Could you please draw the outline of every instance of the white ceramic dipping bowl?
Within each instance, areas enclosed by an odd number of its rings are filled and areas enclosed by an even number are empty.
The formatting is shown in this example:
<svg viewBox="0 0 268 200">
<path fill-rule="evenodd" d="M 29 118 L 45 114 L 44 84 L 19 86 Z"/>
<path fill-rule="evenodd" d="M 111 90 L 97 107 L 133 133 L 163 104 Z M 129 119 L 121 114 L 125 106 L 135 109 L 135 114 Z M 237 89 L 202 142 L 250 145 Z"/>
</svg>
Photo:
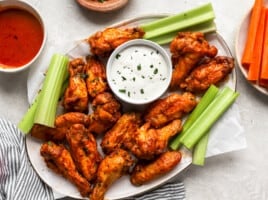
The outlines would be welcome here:
<svg viewBox="0 0 268 200">
<path fill-rule="evenodd" d="M 166 50 L 164 48 L 157 44 L 148 40 L 140 39 L 134 39 L 136 40 L 131 40 L 121 45 L 113 51 L 108 60 L 106 72 L 107 74 L 107 80 L 110 87 L 114 94 L 121 100 L 126 103 L 133 105 L 145 105 L 150 103 L 161 97 L 168 89 L 172 75 L 172 65 L 170 57 Z"/>
<path fill-rule="evenodd" d="M 47 35 L 43 19 L 39 13 L 36 8 L 35 8 L 31 5 L 30 4 L 23 1 L 17 0 L 3 0 L 1 1 L 0 2 L 0 12 L 10 9 L 16 9 L 23 10 L 33 15 L 39 22 L 41 26 L 43 34 L 43 37 L 42 42 L 36 54 L 32 57 L 30 61 L 19 66 L 14 67 L 3 64 L 0 63 L 0 72 L 9 73 L 14 73 L 22 71 L 29 68 L 33 63 L 39 56 L 44 47 L 46 40 Z M 22 54 L 25 53 L 18 50 L 19 51 L 17 52 Z M 29 42 L 29 48 L 31 48 L 31 44 Z"/>
</svg>

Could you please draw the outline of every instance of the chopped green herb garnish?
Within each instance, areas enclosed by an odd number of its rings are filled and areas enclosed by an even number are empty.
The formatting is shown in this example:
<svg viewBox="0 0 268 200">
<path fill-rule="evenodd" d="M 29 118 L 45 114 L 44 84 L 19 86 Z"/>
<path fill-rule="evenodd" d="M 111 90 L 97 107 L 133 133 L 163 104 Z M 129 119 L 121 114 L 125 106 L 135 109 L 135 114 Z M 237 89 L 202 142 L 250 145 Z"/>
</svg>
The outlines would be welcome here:
<svg viewBox="0 0 268 200">
<path fill-rule="evenodd" d="M 121 76 L 123 81 L 125 81 L 127 79 L 123 76 Z"/>
<path fill-rule="evenodd" d="M 145 79 L 145 76 L 144 75 L 140 76 L 144 79 Z"/>
<path fill-rule="evenodd" d="M 140 89 L 140 93 L 143 94 L 144 94 L 144 89 Z"/>
<path fill-rule="evenodd" d="M 137 71 L 138 69 L 140 72 L 141 68 L 141 64 L 140 63 L 137 67 Z"/>
<path fill-rule="evenodd" d="M 119 92 L 122 93 L 126 93 L 126 90 L 124 89 L 119 89 Z"/>
<path fill-rule="evenodd" d="M 155 66 L 151 65 L 150 64 L 150 68 L 153 68 Z"/>
<path fill-rule="evenodd" d="M 134 77 L 132 79 L 135 83 L 136 78 Z"/>
<path fill-rule="evenodd" d="M 118 52 L 118 54 L 116 54 L 116 59 L 117 59 L 121 56 Z"/>
<path fill-rule="evenodd" d="M 128 97 L 130 97 L 130 92 L 128 90 Z"/>
<path fill-rule="evenodd" d="M 158 68 L 156 68 L 153 73 L 156 74 L 158 73 Z"/>
</svg>

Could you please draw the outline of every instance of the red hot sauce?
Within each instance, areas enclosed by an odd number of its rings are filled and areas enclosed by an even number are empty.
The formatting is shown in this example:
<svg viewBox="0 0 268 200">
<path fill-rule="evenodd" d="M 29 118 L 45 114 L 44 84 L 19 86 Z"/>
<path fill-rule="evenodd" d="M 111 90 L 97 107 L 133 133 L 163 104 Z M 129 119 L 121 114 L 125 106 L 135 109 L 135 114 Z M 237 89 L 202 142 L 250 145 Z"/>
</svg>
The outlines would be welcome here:
<svg viewBox="0 0 268 200">
<path fill-rule="evenodd" d="M 10 68 L 16 68 L 21 66 L 27 63 L 35 57 L 39 50 L 42 44 L 44 35 L 42 26 L 38 19 L 33 15 L 27 11 L 21 9 L 15 8 L 10 8 L 0 11 L 0 66 L 4 66 Z"/>
</svg>

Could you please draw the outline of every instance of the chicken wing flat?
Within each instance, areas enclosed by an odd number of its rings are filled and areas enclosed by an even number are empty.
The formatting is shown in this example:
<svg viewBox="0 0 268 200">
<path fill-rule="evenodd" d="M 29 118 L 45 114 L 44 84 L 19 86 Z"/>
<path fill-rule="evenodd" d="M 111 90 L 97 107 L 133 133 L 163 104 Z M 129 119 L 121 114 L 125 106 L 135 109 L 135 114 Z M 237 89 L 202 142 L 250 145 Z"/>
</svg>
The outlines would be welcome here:
<svg viewBox="0 0 268 200">
<path fill-rule="evenodd" d="M 145 184 L 159 177 L 160 176 L 165 174 L 170 171 L 180 162 L 181 158 L 182 157 L 180 152 L 178 151 L 167 151 L 163 153 L 160 156 L 154 160 L 149 162 L 150 163 L 138 163 L 134 168 L 131 174 L 131 179 L 130 179 L 132 184 L 137 186 Z"/>
<path fill-rule="evenodd" d="M 180 83 L 181 83 L 197 63 L 198 64 L 202 58 L 206 56 L 210 57 L 214 57 L 218 53 L 216 46 L 211 46 L 205 38 L 203 33 L 199 32 L 179 32 L 177 36 L 173 40 L 170 45 L 170 50 L 172 55 L 172 59 L 174 67 L 172 78 L 170 86 L 172 88 L 178 88 Z"/>
<path fill-rule="evenodd" d="M 135 113 L 133 112 L 131 113 L 126 113 L 122 115 L 116 123 L 110 130 L 106 132 L 102 140 L 101 144 L 102 150 L 103 148 L 104 153 L 108 154 L 118 148 L 121 148 L 124 142 L 125 141 L 138 129 L 141 123 L 141 117 L 139 113 Z"/>
<path fill-rule="evenodd" d="M 223 56 L 218 56 L 214 58 L 207 58 L 201 65 L 194 69 L 191 73 L 180 85 L 181 88 L 186 90 L 192 92 L 196 93 L 204 91 L 209 88 L 209 86 L 213 84 L 217 84 L 223 80 L 227 77 L 227 75 L 231 73 L 234 67 L 234 59 L 229 57 Z"/>
<path fill-rule="evenodd" d="M 95 179 L 98 165 L 101 160 L 101 156 L 98 151 L 97 148 L 97 144 L 95 139 L 93 135 L 81 124 L 75 124 L 71 126 L 69 130 L 66 134 L 66 138 L 69 145 L 70 151 L 70 152 L 78 170 L 88 181 L 91 181 Z"/>
<path fill-rule="evenodd" d="M 145 32 L 138 28 L 108 28 L 104 30 L 96 33 L 90 37 L 88 38 L 88 42 L 90 45 L 90 50 L 93 55 L 95 55 L 103 57 L 110 55 L 111 52 L 117 47 L 127 41 L 134 39 L 142 38 Z"/>
<path fill-rule="evenodd" d="M 90 116 L 90 122 L 89 131 L 93 133 L 100 134 L 104 133 L 113 126 L 116 122 L 121 116 L 121 106 L 120 104 L 111 93 L 106 92 L 100 94 L 95 97 L 92 103 L 93 108 L 94 110 L 92 114 Z"/>
<path fill-rule="evenodd" d="M 66 134 L 66 133 L 71 126 L 71 125 L 76 124 L 82 124 L 87 127 L 89 126 L 89 116 L 83 113 L 75 112 L 70 112 L 57 116 L 55 122 L 55 126 L 54 128 L 39 124 L 34 124 L 30 132 L 32 136 L 39 139 L 44 141 L 48 141 L 61 142 L 65 140 Z"/>
<path fill-rule="evenodd" d="M 69 82 L 68 86 L 65 91 L 63 102 L 63 106 L 67 112 L 72 111 L 83 112 L 87 113 L 88 111 L 88 102 L 89 102 L 86 84 L 85 79 L 84 81 L 85 75 L 85 62 L 80 58 L 79 58 L 72 60 L 69 64 L 68 68 L 69 74 Z"/>
<path fill-rule="evenodd" d="M 111 185 L 112 184 L 118 179 L 125 174 L 129 172 L 130 167 L 132 166 L 134 161 L 131 156 L 131 154 L 124 150 L 120 149 L 116 149 L 116 150 L 104 158 L 101 162 L 98 169 L 97 173 L 97 177 L 96 184 L 94 185 L 92 193 L 90 195 L 90 200 L 103 200 L 106 192 Z"/>
<path fill-rule="evenodd" d="M 179 119 L 185 114 L 189 112 L 197 105 L 197 101 L 195 97 L 192 93 L 186 92 L 182 94 L 183 95 L 176 93 L 172 93 L 168 96 L 162 99 L 157 100 L 157 101 L 150 106 L 146 113 L 145 117 L 145 121 L 150 123 L 153 127 L 157 128 L 161 127 L 171 121 L 175 119 Z"/>
<path fill-rule="evenodd" d="M 89 56 L 87 59 L 86 70 L 87 77 L 86 78 L 86 82 L 88 93 L 90 98 L 92 99 L 97 96 L 96 95 L 108 90 L 108 85 L 106 79 L 105 67 L 101 61 L 96 57 L 92 56 Z"/>
<path fill-rule="evenodd" d="M 79 174 L 69 151 L 62 145 L 58 145 L 52 142 L 47 142 L 42 145 L 40 151 L 41 155 L 44 159 L 48 167 L 54 171 L 55 172 L 63 176 L 69 180 L 71 182 L 76 185 L 82 196 L 84 197 L 88 196 L 91 190 L 90 184 L 89 183 L 84 177 Z"/>
<path fill-rule="evenodd" d="M 141 127 L 132 135 L 131 140 L 125 142 L 125 147 L 131 151 L 136 157 L 140 159 L 149 160 L 153 159 L 158 155 L 166 151 L 167 145 L 170 138 L 182 130 L 181 120 L 176 119 L 178 120 L 174 120 L 167 125 L 163 127 L 158 129 L 152 128 L 150 127 L 150 123 L 146 123 Z"/>
</svg>

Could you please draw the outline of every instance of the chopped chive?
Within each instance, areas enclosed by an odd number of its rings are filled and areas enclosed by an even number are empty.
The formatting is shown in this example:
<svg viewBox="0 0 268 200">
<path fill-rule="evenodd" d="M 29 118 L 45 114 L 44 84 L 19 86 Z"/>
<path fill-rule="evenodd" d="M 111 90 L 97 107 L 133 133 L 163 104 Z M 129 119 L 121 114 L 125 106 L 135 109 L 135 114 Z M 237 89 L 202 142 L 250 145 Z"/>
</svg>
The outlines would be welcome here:
<svg viewBox="0 0 268 200">
<path fill-rule="evenodd" d="M 128 80 L 123 76 L 121 76 L 123 81 Z"/>
<path fill-rule="evenodd" d="M 155 66 L 151 65 L 150 64 L 150 68 L 153 68 Z"/>
<path fill-rule="evenodd" d="M 118 52 L 118 54 L 116 54 L 116 59 L 119 59 L 120 55 L 121 56 Z"/>
<path fill-rule="evenodd" d="M 132 79 L 135 83 L 136 78 L 134 77 Z"/>
<path fill-rule="evenodd" d="M 130 92 L 128 90 L 128 97 L 130 97 Z"/>
<path fill-rule="evenodd" d="M 124 89 L 119 89 L 119 92 L 122 93 L 126 93 L 126 90 Z"/>
<path fill-rule="evenodd" d="M 140 72 L 141 68 L 141 64 L 140 63 L 137 67 L 137 71 L 138 69 Z"/>
<path fill-rule="evenodd" d="M 158 68 L 156 68 L 153 73 L 156 74 L 158 73 Z"/>
<path fill-rule="evenodd" d="M 144 94 L 144 89 L 140 89 L 140 93 L 143 94 Z"/>
</svg>

